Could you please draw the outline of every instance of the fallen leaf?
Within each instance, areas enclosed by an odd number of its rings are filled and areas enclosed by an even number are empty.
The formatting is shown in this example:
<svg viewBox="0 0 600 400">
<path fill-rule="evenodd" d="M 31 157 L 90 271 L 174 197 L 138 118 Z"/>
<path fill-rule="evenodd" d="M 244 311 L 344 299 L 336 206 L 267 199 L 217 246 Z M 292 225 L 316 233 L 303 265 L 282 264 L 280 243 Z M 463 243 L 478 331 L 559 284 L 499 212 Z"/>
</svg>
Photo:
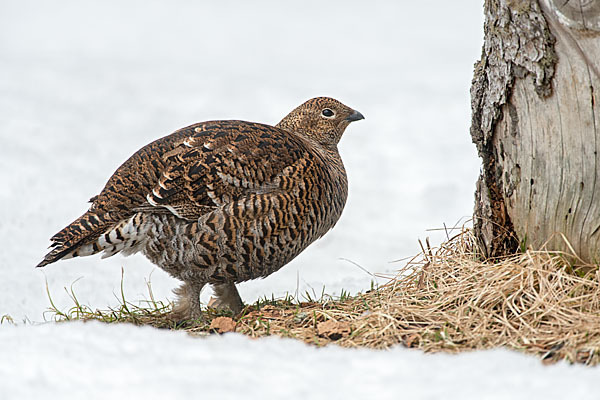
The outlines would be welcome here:
<svg viewBox="0 0 600 400">
<path fill-rule="evenodd" d="M 218 333 L 234 332 L 236 327 L 236 323 L 229 317 L 218 317 L 213 319 L 210 325 L 210 329 L 215 331 Z"/>
<path fill-rule="evenodd" d="M 322 322 L 317 325 L 317 332 L 318 336 L 324 337 L 334 341 L 342 338 L 349 335 L 351 331 L 350 325 L 346 322 L 340 322 L 333 320 L 329 320 Z"/>
<path fill-rule="evenodd" d="M 404 337 L 404 342 L 405 346 L 410 348 L 415 346 L 419 344 L 420 340 L 420 338 L 418 334 L 414 333 L 410 335 Z"/>
</svg>

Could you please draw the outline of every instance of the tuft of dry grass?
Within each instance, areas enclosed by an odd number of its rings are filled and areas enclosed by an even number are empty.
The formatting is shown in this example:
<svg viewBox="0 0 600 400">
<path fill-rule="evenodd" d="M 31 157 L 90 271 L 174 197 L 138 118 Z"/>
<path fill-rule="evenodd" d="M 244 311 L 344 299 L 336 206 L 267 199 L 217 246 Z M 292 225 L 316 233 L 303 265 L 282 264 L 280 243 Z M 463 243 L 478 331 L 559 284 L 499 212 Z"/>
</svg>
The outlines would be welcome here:
<svg viewBox="0 0 600 400">
<path fill-rule="evenodd" d="M 357 295 L 338 298 L 323 296 L 318 300 L 299 302 L 290 297 L 278 300 L 262 300 L 244 310 L 241 315 L 235 316 L 208 308 L 206 321 L 181 327 L 166 323 L 168 307 L 154 302 L 154 308 L 137 307 L 132 317 L 122 310 L 100 311 L 82 310 L 82 306 L 75 307 L 75 319 L 97 319 L 109 322 L 130 322 L 160 327 L 185 329 L 192 334 L 235 331 L 256 338 L 269 335 L 276 335 L 294 338 L 320 346 L 334 342 L 343 347 L 365 347 L 383 349 L 399 344 L 429 352 L 457 352 L 503 346 L 534 354 L 547 362 L 562 360 L 593 365 L 600 363 L 600 273 L 597 265 L 578 264 L 576 256 L 560 253 L 528 250 L 513 256 L 495 260 L 481 261 L 472 231 L 464 228 L 461 233 L 436 248 L 425 245 L 421 253 L 411 260 L 383 286 Z"/>
</svg>

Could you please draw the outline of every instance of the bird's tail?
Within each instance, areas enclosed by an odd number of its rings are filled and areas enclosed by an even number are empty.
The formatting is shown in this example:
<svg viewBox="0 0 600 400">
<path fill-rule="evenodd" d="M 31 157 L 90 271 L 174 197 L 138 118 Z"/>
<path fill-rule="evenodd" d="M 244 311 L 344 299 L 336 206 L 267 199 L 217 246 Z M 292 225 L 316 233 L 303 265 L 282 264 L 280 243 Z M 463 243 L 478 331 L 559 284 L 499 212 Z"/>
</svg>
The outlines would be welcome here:
<svg viewBox="0 0 600 400">
<path fill-rule="evenodd" d="M 116 219 L 109 213 L 100 214 L 92 211 L 88 211 L 72 223 L 56 234 L 51 239 L 52 243 L 50 246 L 51 250 L 36 267 L 43 267 L 62 259 L 85 256 L 103 252 L 102 259 L 123 251 L 129 255 L 141 249 L 144 235 L 142 230 L 146 229 L 143 223 L 144 216 L 140 213 L 125 219 Z"/>
</svg>

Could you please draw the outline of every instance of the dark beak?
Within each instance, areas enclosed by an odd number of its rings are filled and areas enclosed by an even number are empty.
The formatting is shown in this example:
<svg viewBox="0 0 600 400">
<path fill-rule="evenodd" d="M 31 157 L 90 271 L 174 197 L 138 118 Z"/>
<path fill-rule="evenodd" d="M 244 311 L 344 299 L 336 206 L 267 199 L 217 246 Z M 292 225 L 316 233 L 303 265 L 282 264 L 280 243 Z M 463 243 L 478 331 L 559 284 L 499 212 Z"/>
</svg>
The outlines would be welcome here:
<svg viewBox="0 0 600 400">
<path fill-rule="evenodd" d="M 351 122 L 360 120 L 364 119 L 364 117 L 361 113 L 357 111 L 353 111 L 353 113 L 344 120 Z"/>
</svg>

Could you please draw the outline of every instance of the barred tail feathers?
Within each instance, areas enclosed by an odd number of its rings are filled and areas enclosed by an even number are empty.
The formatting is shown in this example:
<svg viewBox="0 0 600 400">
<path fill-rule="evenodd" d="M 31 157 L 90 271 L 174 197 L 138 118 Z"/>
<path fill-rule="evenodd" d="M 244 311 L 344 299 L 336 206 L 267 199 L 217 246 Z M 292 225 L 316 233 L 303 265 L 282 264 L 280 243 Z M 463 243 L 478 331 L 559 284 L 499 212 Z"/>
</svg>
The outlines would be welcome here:
<svg viewBox="0 0 600 400">
<path fill-rule="evenodd" d="M 92 255 L 98 253 L 103 253 L 101 258 L 106 258 L 121 252 L 125 255 L 133 254 L 142 248 L 147 228 L 143 222 L 143 217 L 140 212 L 128 218 L 106 226 L 97 226 L 98 230 L 88 229 L 90 220 L 94 222 L 99 220 L 98 216 L 88 216 L 88 212 L 53 237 L 53 250 L 49 252 L 37 267 L 42 267 L 62 259 Z M 84 228 L 88 232 L 82 232 Z"/>
</svg>

